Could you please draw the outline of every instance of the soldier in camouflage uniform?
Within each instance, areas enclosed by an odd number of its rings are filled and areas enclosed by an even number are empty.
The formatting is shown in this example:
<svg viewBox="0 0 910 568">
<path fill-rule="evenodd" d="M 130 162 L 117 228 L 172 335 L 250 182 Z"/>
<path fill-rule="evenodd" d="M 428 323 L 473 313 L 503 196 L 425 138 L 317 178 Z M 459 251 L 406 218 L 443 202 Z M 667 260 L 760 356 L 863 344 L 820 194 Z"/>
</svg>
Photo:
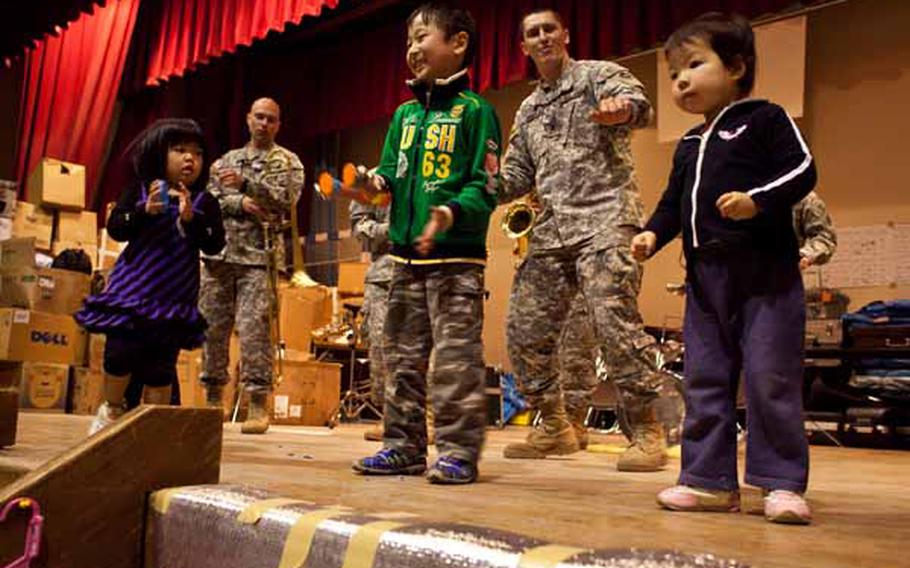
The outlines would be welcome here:
<svg viewBox="0 0 910 568">
<path fill-rule="evenodd" d="M 599 347 L 583 296 L 579 293 L 573 300 L 565 323 L 559 337 L 557 357 L 558 363 L 558 383 L 561 387 L 567 416 L 573 428 L 579 448 L 583 450 L 588 446 L 588 435 L 585 421 L 592 397 L 598 381 L 595 361 L 599 353 Z"/>
<path fill-rule="evenodd" d="M 536 90 L 522 103 L 516 115 L 502 171 L 501 203 L 513 200 L 536 188 L 542 207 L 529 243 L 528 255 L 516 273 L 511 294 L 507 328 L 509 355 L 526 397 L 544 416 L 540 427 L 531 432 L 526 443 L 506 446 L 505 457 L 537 458 L 578 451 L 578 443 L 567 416 L 557 375 L 556 346 L 574 297 L 582 294 L 598 342 L 603 348 L 611 379 L 616 382 L 633 424 L 633 443 L 619 459 L 618 469 L 629 471 L 653 471 L 666 464 L 665 439 L 654 409 L 660 383 L 655 339 L 645 333 L 637 305 L 642 269 L 629 252 L 630 241 L 642 224 L 642 205 L 634 176 L 630 144 L 631 129 L 647 125 L 652 111 L 640 82 L 621 66 L 609 62 L 572 60 L 566 52 L 569 36 L 557 13 L 547 10 L 530 13 L 523 21 L 522 49 L 534 62 L 541 78 Z"/>
<path fill-rule="evenodd" d="M 793 207 L 793 215 L 794 229 L 799 243 L 800 263 L 801 270 L 813 265 L 822 265 L 827 263 L 831 258 L 836 250 L 837 242 L 836 232 L 824 202 L 814 190 Z"/>
<path fill-rule="evenodd" d="M 287 214 L 304 184 L 304 169 L 298 157 L 292 152 L 276 144 L 275 137 L 280 126 L 280 108 L 273 99 L 263 98 L 254 102 L 246 118 L 252 140 L 245 146 L 228 152 L 214 163 L 208 189 L 221 203 L 226 235 L 226 247 L 217 255 L 204 255 L 199 307 L 209 324 L 206 336 L 202 381 L 206 388 L 208 404 L 221 407 L 223 386 L 228 380 L 228 349 L 230 335 L 235 324 L 239 335 L 241 378 L 250 396 L 249 416 L 242 426 L 243 433 L 264 433 L 268 427 L 267 398 L 272 386 L 274 350 L 270 333 L 272 294 L 268 271 L 269 253 L 265 248 L 265 233 L 263 223 L 277 224 Z"/>
<path fill-rule="evenodd" d="M 363 322 L 363 334 L 367 341 L 369 353 L 371 386 L 371 397 L 374 404 L 381 409 L 384 404 L 384 391 L 388 372 L 385 360 L 383 344 L 383 329 L 388 307 L 388 295 L 392 274 L 393 262 L 389 254 L 391 247 L 388 237 L 389 207 L 379 207 L 362 204 L 352 199 L 350 210 L 353 234 L 366 245 L 371 255 L 371 263 L 365 277 L 364 299 L 361 311 Z M 382 428 L 365 432 L 365 439 L 374 440 L 382 440 Z"/>
</svg>

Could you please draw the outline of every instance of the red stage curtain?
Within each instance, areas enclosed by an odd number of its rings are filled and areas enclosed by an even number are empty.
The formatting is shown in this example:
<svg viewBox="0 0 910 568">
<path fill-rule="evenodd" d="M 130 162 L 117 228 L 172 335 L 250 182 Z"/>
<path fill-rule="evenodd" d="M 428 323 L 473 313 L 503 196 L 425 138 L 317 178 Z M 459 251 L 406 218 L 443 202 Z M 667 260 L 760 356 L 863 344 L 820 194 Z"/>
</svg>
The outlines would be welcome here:
<svg viewBox="0 0 910 568">
<path fill-rule="evenodd" d="M 160 22 L 151 39 L 146 81 L 151 86 L 167 80 L 173 76 L 182 76 L 186 71 L 221 55 L 234 52 L 238 46 L 249 46 L 255 40 L 262 39 L 271 31 L 283 32 L 287 25 L 299 23 L 305 16 L 318 16 L 324 7 L 333 8 L 339 4 L 339 0 L 163 0 L 160 15 Z"/>
<path fill-rule="evenodd" d="M 93 13 L 83 15 L 56 36 L 50 36 L 39 42 L 36 48 L 27 50 L 19 116 L 16 173 L 22 194 L 26 176 L 44 155 L 86 165 L 87 192 L 91 192 L 97 180 L 109 136 L 109 129 L 140 0 L 109 0 L 104 7 L 96 6 Z"/>
<path fill-rule="evenodd" d="M 202 123 L 214 155 L 243 144 L 247 137 L 244 115 L 255 96 L 272 96 L 282 104 L 282 130 L 279 136 L 280 143 L 300 153 L 309 169 L 315 156 L 306 153 L 320 135 L 365 125 L 387 117 L 410 95 L 406 85 L 404 10 L 399 10 L 393 19 L 385 13 L 371 14 L 367 31 L 329 35 L 317 44 L 294 45 L 284 41 L 278 48 L 266 45 L 217 60 L 160 87 L 127 94 L 115 149 L 123 146 L 150 121 L 160 116 L 184 116 L 196 118 Z M 533 8 L 552 7 L 560 11 L 571 34 L 570 53 L 577 59 L 608 59 L 655 47 L 683 22 L 708 10 L 735 11 L 751 18 L 812 4 L 819 1 L 767 0 L 538 0 L 460 0 L 460 4 L 471 10 L 477 20 L 479 34 L 477 59 L 471 71 L 474 89 L 481 92 L 526 78 L 530 63 L 521 53 L 519 27 L 522 16 Z M 103 199 L 115 199 L 123 185 L 118 173 L 112 172 L 105 177 Z"/>
</svg>

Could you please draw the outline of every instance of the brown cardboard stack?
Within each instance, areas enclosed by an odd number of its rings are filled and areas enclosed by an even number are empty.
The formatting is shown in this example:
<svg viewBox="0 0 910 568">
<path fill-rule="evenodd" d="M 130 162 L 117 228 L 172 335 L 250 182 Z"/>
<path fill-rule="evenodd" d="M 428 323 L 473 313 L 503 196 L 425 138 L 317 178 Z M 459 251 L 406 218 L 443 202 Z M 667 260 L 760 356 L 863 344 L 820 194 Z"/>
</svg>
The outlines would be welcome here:
<svg viewBox="0 0 910 568">
<path fill-rule="evenodd" d="M 53 214 L 34 204 L 20 201 L 16 206 L 12 226 L 11 237 L 28 238 L 33 237 L 35 241 L 35 248 L 42 251 L 50 251 L 52 242 L 53 226 Z"/>
<path fill-rule="evenodd" d="M 89 211 L 69 211 L 62 210 L 54 212 L 55 226 L 54 239 L 51 250 L 54 257 L 67 249 L 77 249 L 85 251 L 91 260 L 93 268 L 99 268 L 98 255 L 98 239 L 97 214 Z"/>
<path fill-rule="evenodd" d="M 8 424 L 11 400 L 15 398 L 18 406 L 24 409 L 58 412 L 66 411 L 70 378 L 70 366 L 82 366 L 85 360 L 86 336 L 72 317 L 89 291 L 90 277 L 83 273 L 35 266 L 37 239 L 32 237 L 0 240 L 0 374 L 4 376 L 0 405 L 4 407 L 0 413 L 0 421 Z M 31 204 L 18 203 L 17 211 L 27 211 Z M 10 393 L 12 389 L 18 390 L 18 397 L 12 397 Z"/>
<path fill-rule="evenodd" d="M 283 381 L 273 391 L 271 405 L 272 423 L 282 425 L 296 425 L 325 426 L 340 399 L 340 383 L 341 365 L 336 363 L 328 363 L 316 361 L 293 361 L 289 360 L 284 363 Z"/>
<path fill-rule="evenodd" d="M 34 410 L 61 413 L 65 411 L 66 406 L 69 372 L 69 366 L 64 364 L 32 362 L 17 363 L 3 362 L 0 365 L 0 384 L 19 384 L 19 409 L 24 410 Z"/>
<path fill-rule="evenodd" d="M 81 211 L 85 206 L 85 166 L 45 157 L 39 163 L 29 175 L 27 182 L 27 194 L 31 202 L 48 208 Z"/>
<path fill-rule="evenodd" d="M 91 277 L 85 274 L 67 270 L 37 267 L 34 263 L 35 249 L 35 238 L 23 239 L 16 238 L 0 242 L 0 307 L 15 307 L 56 314 L 70 315 L 80 308 L 83 299 L 89 294 Z"/>
<path fill-rule="evenodd" d="M 17 197 L 17 183 L 5 180 L 0 180 L 0 240 L 5 240 L 12 237 L 13 220 L 15 216 Z"/>
<path fill-rule="evenodd" d="M 328 288 L 322 286 L 310 288 L 295 288 L 283 285 L 279 289 L 280 301 L 280 315 L 279 319 L 281 334 L 287 349 L 306 353 L 310 352 L 311 331 L 332 322 L 332 305 L 331 298 Z"/>
</svg>

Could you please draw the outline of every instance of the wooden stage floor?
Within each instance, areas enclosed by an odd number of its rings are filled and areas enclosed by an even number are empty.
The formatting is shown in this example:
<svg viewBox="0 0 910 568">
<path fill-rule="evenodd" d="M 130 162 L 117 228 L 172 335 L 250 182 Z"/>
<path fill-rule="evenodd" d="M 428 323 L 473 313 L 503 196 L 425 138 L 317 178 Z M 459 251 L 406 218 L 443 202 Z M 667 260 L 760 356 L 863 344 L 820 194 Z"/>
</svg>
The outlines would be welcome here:
<svg viewBox="0 0 910 568">
<path fill-rule="evenodd" d="M 695 553 L 708 552 L 763 567 L 910 566 L 907 544 L 910 538 L 910 452 L 813 446 L 809 496 L 817 520 L 809 527 L 771 525 L 755 512 L 761 508 L 758 490 L 745 490 L 745 508 L 754 514 L 684 514 L 661 511 L 654 502 L 655 493 L 675 481 L 679 461 L 672 461 L 667 470 L 656 473 L 622 473 L 615 471 L 616 454 L 586 453 L 541 461 L 510 461 L 500 457 L 504 444 L 522 439 L 527 430 L 519 427 L 489 431 L 479 483 L 458 487 L 433 486 L 420 477 L 361 477 L 350 474 L 350 461 L 378 449 L 378 444 L 362 440 L 365 425 L 342 425 L 336 429 L 274 426 L 266 436 L 243 436 L 236 425 L 226 425 L 221 478 L 223 483 L 250 484 L 326 505 L 340 504 L 367 511 L 404 511 L 434 520 L 451 520 L 505 529 L 569 545 L 602 548 L 663 548 Z M 81 438 L 90 421 L 87 417 L 20 413 L 19 444 L 0 452 L 0 469 L 32 469 Z M 620 439 L 595 435 L 595 441 L 617 443 Z"/>
</svg>

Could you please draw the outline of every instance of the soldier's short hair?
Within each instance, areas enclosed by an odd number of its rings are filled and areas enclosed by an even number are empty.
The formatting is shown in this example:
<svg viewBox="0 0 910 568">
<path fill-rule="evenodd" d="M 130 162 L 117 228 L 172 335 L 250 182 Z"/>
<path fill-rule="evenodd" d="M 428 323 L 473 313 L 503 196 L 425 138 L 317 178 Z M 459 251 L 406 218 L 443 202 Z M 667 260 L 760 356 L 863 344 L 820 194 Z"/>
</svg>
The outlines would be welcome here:
<svg viewBox="0 0 910 568">
<path fill-rule="evenodd" d="M 664 48 L 665 54 L 669 57 L 672 52 L 679 49 L 685 44 L 697 39 L 704 41 L 717 53 L 724 65 L 730 68 L 742 61 L 745 67 L 745 73 L 737 82 L 741 95 L 748 95 L 754 88 L 756 64 L 756 55 L 754 35 L 752 28 L 747 19 L 738 15 L 729 15 L 718 12 L 708 12 L 690 21 L 678 28 L 668 39 Z"/>
<path fill-rule="evenodd" d="M 522 39 L 524 38 L 525 26 L 525 22 L 529 16 L 544 13 L 551 13 L 555 18 L 561 27 L 565 28 L 565 24 L 561 15 L 557 10 L 550 8 L 537 8 L 539 9 L 534 9 L 524 14 L 519 22 L 519 34 Z"/>
<path fill-rule="evenodd" d="M 461 66 L 465 68 L 471 65 L 476 54 L 477 33 L 475 21 L 469 12 L 463 8 L 455 7 L 443 2 L 433 2 L 423 3 L 411 13 L 407 20 L 407 24 L 409 28 L 418 17 L 422 16 L 427 23 L 431 23 L 438 27 L 444 33 L 447 40 L 459 33 L 466 32 L 468 36 L 468 43 Z"/>
</svg>

